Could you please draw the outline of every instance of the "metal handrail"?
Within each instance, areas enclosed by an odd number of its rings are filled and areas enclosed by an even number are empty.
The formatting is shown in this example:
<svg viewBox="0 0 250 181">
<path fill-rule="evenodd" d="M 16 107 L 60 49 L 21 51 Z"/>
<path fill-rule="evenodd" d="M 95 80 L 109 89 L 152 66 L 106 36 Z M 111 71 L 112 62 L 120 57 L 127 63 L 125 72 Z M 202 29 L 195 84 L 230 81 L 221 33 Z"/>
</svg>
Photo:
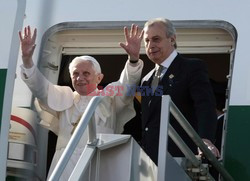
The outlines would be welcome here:
<svg viewBox="0 0 250 181">
<path fill-rule="evenodd" d="M 210 150 L 207 147 L 199 136 L 179 110 L 176 106 L 171 100 L 170 96 L 169 95 L 166 95 L 162 96 L 162 110 L 167 110 L 172 113 L 172 114 L 185 131 L 198 147 L 200 148 L 204 155 L 221 175 L 224 179 L 228 181 L 232 181 L 234 180 L 230 174 L 227 171 L 220 163 Z M 167 142 L 167 138 L 161 136 L 163 134 L 165 134 L 161 127 L 160 134 L 160 145 L 160 147 L 162 143 Z M 163 169 L 164 170 L 159 170 L 159 175 L 163 178 L 165 178 L 164 173 L 165 175 L 165 170 Z M 166 119 L 162 119 L 164 116 L 162 115 L 167 113 L 162 111 L 161 115 L 161 125 L 162 127 L 162 122 L 166 122 Z M 183 143 L 177 140 L 172 140 L 179 143 L 176 145 L 179 146 L 183 144 Z M 160 152 L 163 150 L 159 150 L 159 161 L 162 154 L 162 152 L 160 156 Z M 194 162 L 193 158 L 191 161 Z M 195 166 L 198 163 L 196 162 Z M 169 121 L 168 119 L 167 124 Z M 183 154 L 187 155 L 186 153 Z M 168 117 L 169 119 L 169 114 Z M 165 131 L 166 133 L 166 128 Z"/>
<path fill-rule="evenodd" d="M 65 149 L 58 162 L 49 179 L 47 180 L 51 181 L 55 181 L 59 180 L 61 175 L 65 168 L 70 158 L 73 153 L 83 134 L 88 125 L 89 125 L 89 143 L 94 146 L 96 146 L 98 142 L 96 138 L 96 129 L 94 121 L 89 122 L 91 119 L 99 103 L 105 99 L 103 98 L 107 99 L 110 97 L 106 96 L 94 96 L 90 101 L 79 122 L 79 123 L 71 137 Z"/>
<path fill-rule="evenodd" d="M 195 155 L 192 151 L 186 144 L 175 130 L 170 124 L 169 126 L 169 135 L 171 139 L 175 142 L 178 147 L 183 153 L 187 159 L 191 161 L 192 165 L 195 165 L 193 166 L 197 167 L 201 164 L 199 160 L 197 159 Z"/>
<path fill-rule="evenodd" d="M 182 152 L 185 156 L 191 163 L 194 167 L 198 168 L 198 166 L 201 170 L 205 170 L 206 168 L 202 165 L 201 160 L 198 160 L 194 153 L 192 151 L 186 144 L 183 140 L 171 125 L 169 125 L 169 135 L 170 137 Z M 215 180 L 211 177 L 210 173 L 207 173 L 207 177 L 208 176 L 211 178 L 210 181 L 214 181 Z"/>
</svg>

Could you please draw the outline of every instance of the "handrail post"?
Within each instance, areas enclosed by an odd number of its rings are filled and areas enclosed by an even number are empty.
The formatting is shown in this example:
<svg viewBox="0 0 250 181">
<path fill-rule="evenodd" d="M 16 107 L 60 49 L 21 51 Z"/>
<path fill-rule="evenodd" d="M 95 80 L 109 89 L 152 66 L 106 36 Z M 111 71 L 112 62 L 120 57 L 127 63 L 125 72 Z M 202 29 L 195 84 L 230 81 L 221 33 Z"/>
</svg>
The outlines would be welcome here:
<svg viewBox="0 0 250 181">
<path fill-rule="evenodd" d="M 94 115 L 93 115 L 90 122 L 89 121 L 88 127 L 88 131 L 89 137 L 88 144 L 91 145 L 96 143 L 97 142 L 96 129 L 95 119 Z"/>
<path fill-rule="evenodd" d="M 167 155 L 168 137 L 168 132 L 170 107 L 170 96 L 163 95 L 162 98 L 162 103 L 161 107 L 165 110 L 161 109 L 161 116 L 159 141 L 159 145 L 158 164 L 158 173 L 157 180 L 159 181 L 163 181 L 167 180 L 166 175 L 166 169 Z"/>
</svg>

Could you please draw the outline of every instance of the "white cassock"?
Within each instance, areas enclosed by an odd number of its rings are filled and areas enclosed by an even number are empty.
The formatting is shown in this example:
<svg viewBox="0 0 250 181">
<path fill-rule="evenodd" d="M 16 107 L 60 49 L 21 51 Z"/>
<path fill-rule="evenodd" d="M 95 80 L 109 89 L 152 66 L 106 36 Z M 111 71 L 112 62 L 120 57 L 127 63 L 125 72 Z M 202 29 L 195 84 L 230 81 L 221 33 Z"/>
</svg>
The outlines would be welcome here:
<svg viewBox="0 0 250 181">
<path fill-rule="evenodd" d="M 40 124 L 58 135 L 56 150 L 50 168 L 48 177 L 49 177 L 63 152 L 70 138 L 74 123 L 77 122 L 82 115 L 94 94 L 90 96 L 80 96 L 77 92 L 73 92 L 70 87 L 54 85 L 45 78 L 35 66 L 30 69 L 26 69 L 21 65 L 22 70 L 21 77 L 30 89 L 35 97 L 37 97 L 39 101 L 41 110 L 39 110 L 41 117 L 47 117 L 42 119 Z M 96 129 L 98 133 L 122 133 L 124 124 L 135 116 L 135 111 L 133 105 L 133 95 L 127 96 L 128 86 L 134 85 L 135 87 L 139 83 L 143 66 L 143 63 L 140 59 L 137 65 L 132 64 L 127 61 L 124 69 L 122 72 L 119 80 L 108 85 L 103 91 L 95 90 L 102 95 L 109 95 L 111 99 L 107 99 L 98 106 L 95 112 Z M 72 172 L 88 140 L 88 134 L 86 130 L 63 173 L 60 180 L 67 180 Z"/>
</svg>

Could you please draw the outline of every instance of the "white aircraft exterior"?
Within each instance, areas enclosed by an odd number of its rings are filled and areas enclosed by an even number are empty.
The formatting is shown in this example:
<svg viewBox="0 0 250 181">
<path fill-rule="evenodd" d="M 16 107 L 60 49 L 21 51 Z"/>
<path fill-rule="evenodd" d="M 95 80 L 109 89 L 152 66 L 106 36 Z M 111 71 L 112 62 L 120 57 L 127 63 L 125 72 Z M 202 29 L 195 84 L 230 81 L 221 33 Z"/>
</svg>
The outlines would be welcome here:
<svg viewBox="0 0 250 181">
<path fill-rule="evenodd" d="M 206 61 L 209 66 L 209 74 L 213 78 L 227 83 L 226 120 L 223 140 L 223 164 L 235 180 L 250 180 L 250 163 L 248 156 L 250 149 L 249 141 L 250 133 L 250 66 L 249 53 L 250 31 L 249 16 L 250 2 L 246 0 L 234 0 L 228 1 L 204 0 L 200 1 L 192 0 L 180 0 L 170 1 L 154 0 L 134 1 L 130 0 L 124 1 L 118 0 L 114 1 L 52 0 L 0 0 L 0 20 L 1 24 L 0 33 L 0 133 L 0 180 L 4 179 L 8 174 L 8 166 L 12 167 L 15 162 L 8 165 L 7 157 L 17 157 L 10 150 L 18 151 L 21 147 L 9 144 L 9 140 L 18 139 L 18 135 L 9 136 L 10 120 L 11 115 L 22 115 L 22 111 L 31 110 L 27 114 L 32 118 L 37 119 L 33 110 L 33 99 L 32 94 L 20 78 L 20 72 L 21 58 L 18 31 L 29 25 L 38 29 L 35 52 L 33 57 L 34 61 L 49 80 L 54 83 L 58 83 L 62 57 L 69 55 L 87 54 L 99 56 L 116 56 L 125 59 L 126 55 L 123 49 L 117 44 L 124 41 L 123 32 L 123 27 L 135 23 L 142 27 L 146 20 L 158 17 L 163 17 L 171 20 L 176 24 L 178 52 L 194 56 L 208 57 Z M 37 143 L 47 146 L 47 131 L 40 128 L 31 122 L 35 131 L 39 135 L 36 139 L 31 130 L 27 130 L 29 139 L 24 139 L 22 143 L 28 142 L 31 146 Z M 45 178 L 46 160 L 46 154 L 38 153 L 39 157 L 38 174 L 41 179 Z M 10 127 L 18 127 L 18 123 L 14 120 Z M 143 43 L 141 53 L 145 54 Z M 109 62 L 103 62 L 108 67 Z M 38 151 L 41 146 L 37 145 Z M 219 61 L 221 55 L 223 60 Z"/>
</svg>

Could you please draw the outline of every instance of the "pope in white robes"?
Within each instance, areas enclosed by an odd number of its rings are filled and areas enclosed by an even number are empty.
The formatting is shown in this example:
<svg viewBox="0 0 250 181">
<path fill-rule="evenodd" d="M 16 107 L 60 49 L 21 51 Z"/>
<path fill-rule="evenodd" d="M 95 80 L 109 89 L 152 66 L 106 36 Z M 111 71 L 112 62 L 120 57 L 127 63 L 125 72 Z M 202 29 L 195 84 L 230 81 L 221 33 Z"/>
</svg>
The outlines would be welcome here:
<svg viewBox="0 0 250 181">
<path fill-rule="evenodd" d="M 21 43 L 23 63 L 21 67 L 22 71 L 21 74 L 22 78 L 39 102 L 40 114 L 43 118 L 41 124 L 58 135 L 57 145 L 48 176 L 51 174 L 66 146 L 71 136 L 75 126 L 78 122 L 92 97 L 96 95 L 110 96 L 110 99 L 105 99 L 97 108 L 95 112 L 95 121 L 97 129 L 97 133 L 121 133 L 125 123 L 135 116 L 135 111 L 133 107 L 133 94 L 129 93 L 129 87 L 138 85 L 140 79 L 143 66 L 143 62 L 141 60 L 133 61 L 128 60 L 126 63 L 119 80 L 110 84 L 103 90 L 98 90 L 97 86 L 101 81 L 103 77 L 99 63 L 92 56 L 86 56 L 76 57 L 72 62 L 69 69 L 73 87 L 76 91 L 72 91 L 70 87 L 54 85 L 45 78 L 33 63 L 32 56 L 35 48 L 36 30 L 35 28 L 33 36 L 29 26 L 24 29 L 24 37 L 20 31 L 19 36 Z M 60 179 L 68 180 L 68 179 L 82 152 L 88 140 L 88 135 L 86 130 L 64 171 Z M 44 116 L 44 115 L 52 115 L 49 117 Z"/>
</svg>

